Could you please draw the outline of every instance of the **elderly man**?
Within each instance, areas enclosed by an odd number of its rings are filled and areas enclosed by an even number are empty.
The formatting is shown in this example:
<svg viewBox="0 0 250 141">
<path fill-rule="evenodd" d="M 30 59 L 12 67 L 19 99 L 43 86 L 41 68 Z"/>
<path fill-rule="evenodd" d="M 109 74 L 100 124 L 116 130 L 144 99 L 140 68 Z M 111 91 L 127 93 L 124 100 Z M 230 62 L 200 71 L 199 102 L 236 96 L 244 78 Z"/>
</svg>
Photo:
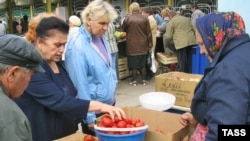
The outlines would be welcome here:
<svg viewBox="0 0 250 141">
<path fill-rule="evenodd" d="M 7 34 L 0 36 L 0 98 L 0 141 L 31 141 L 32 139 L 30 124 L 27 118 L 20 108 L 16 104 L 12 99 L 19 98 L 28 85 L 31 77 L 35 72 L 35 71 L 44 72 L 40 65 L 42 58 L 38 52 L 33 46 L 33 45 L 28 42 L 23 38 L 16 35 Z"/>
</svg>

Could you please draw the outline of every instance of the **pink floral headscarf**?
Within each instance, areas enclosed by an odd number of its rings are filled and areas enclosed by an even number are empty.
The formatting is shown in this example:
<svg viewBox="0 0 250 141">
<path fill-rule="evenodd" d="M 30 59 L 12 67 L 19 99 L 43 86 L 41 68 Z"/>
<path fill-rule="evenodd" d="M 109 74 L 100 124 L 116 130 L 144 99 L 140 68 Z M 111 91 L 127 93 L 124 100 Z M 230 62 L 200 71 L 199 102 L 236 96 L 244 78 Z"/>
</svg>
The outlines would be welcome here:
<svg viewBox="0 0 250 141">
<path fill-rule="evenodd" d="M 198 31 L 199 31 L 202 38 L 205 46 L 210 56 L 213 58 L 221 48 L 223 48 L 226 43 L 235 36 L 243 34 L 245 34 L 245 24 L 241 16 L 238 14 L 234 12 L 213 12 L 211 13 L 206 15 L 196 20 L 196 26 Z"/>
</svg>

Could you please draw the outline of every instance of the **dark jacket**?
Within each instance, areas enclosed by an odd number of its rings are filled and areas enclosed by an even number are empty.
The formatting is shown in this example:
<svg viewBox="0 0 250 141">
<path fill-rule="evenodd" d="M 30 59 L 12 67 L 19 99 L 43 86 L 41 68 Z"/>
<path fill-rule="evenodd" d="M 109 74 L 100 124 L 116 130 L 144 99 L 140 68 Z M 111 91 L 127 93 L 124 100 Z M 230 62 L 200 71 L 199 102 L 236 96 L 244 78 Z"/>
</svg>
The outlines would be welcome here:
<svg viewBox="0 0 250 141">
<path fill-rule="evenodd" d="M 138 12 L 134 12 L 125 19 L 122 25 L 122 28 L 125 33 L 126 31 L 126 44 L 127 54 L 128 56 L 145 55 L 148 53 L 149 49 L 151 49 L 153 44 L 152 43 L 152 35 L 148 18 L 144 16 L 140 13 Z"/>
<path fill-rule="evenodd" d="M 75 98 L 76 91 L 71 95 L 68 94 L 71 92 L 65 93 L 61 82 L 59 82 L 58 78 L 48 65 L 47 63 L 43 62 L 42 66 L 46 72 L 44 73 L 37 73 L 32 76 L 30 83 L 24 93 L 16 102 L 24 112 L 28 118 L 31 124 L 32 133 L 34 141 L 50 141 L 74 133 L 77 129 L 78 122 L 82 119 L 85 119 L 87 114 L 89 105 L 89 101 L 82 100 Z M 73 84 L 70 79 L 63 66 L 62 63 L 58 63 L 58 67 L 60 71 L 60 75 L 66 79 L 68 79 L 69 84 L 73 86 Z"/>
<path fill-rule="evenodd" d="M 243 35 L 237 36 L 230 40 L 223 49 L 220 50 L 213 60 L 210 67 L 206 70 L 203 78 L 200 83 L 196 86 L 195 94 L 192 101 L 191 108 L 192 113 L 198 122 L 204 125 L 208 125 L 209 130 L 206 136 L 206 141 L 217 141 L 217 133 L 218 124 L 225 125 L 250 124 L 250 61 L 249 57 L 250 49 L 250 38 L 247 34 Z"/>
<path fill-rule="evenodd" d="M 22 34 L 24 34 L 28 31 L 28 27 L 29 23 L 28 21 L 23 21 L 22 23 L 21 21 L 22 30 Z"/>
</svg>

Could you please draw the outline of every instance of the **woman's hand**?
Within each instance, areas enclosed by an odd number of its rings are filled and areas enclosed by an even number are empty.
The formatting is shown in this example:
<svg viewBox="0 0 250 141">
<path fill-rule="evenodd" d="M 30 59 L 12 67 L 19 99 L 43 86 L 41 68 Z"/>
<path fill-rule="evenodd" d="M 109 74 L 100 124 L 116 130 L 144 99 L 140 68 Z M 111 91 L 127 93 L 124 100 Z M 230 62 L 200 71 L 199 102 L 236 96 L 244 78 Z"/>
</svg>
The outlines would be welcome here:
<svg viewBox="0 0 250 141">
<path fill-rule="evenodd" d="M 180 118 L 180 123 L 184 126 L 188 126 L 195 127 L 198 123 L 194 118 L 192 114 L 189 112 L 185 112 L 187 113 L 182 114 Z"/>
<path fill-rule="evenodd" d="M 90 101 L 89 110 L 89 112 L 97 112 L 108 113 L 113 120 L 114 120 L 114 116 L 117 115 L 119 119 L 125 118 L 126 116 L 124 111 L 120 108 L 115 107 L 104 103 L 102 103 L 98 101 Z"/>
</svg>

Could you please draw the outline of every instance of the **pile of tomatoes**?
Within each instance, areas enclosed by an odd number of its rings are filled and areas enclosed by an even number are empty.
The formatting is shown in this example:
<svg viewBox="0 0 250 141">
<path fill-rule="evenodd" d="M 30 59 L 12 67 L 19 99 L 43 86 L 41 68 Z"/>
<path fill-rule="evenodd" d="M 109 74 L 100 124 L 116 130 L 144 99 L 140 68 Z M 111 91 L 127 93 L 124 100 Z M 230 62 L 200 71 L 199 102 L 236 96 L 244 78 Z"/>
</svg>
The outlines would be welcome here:
<svg viewBox="0 0 250 141">
<path fill-rule="evenodd" d="M 113 128 L 131 128 L 138 127 L 142 127 L 146 124 L 139 118 L 127 118 L 119 119 L 118 116 L 115 116 L 113 121 L 109 115 L 105 115 L 101 117 L 100 122 L 96 125 L 100 127 Z M 139 131 L 140 130 L 137 130 L 133 131 L 100 131 L 108 134 L 129 134 L 134 133 Z"/>
</svg>

